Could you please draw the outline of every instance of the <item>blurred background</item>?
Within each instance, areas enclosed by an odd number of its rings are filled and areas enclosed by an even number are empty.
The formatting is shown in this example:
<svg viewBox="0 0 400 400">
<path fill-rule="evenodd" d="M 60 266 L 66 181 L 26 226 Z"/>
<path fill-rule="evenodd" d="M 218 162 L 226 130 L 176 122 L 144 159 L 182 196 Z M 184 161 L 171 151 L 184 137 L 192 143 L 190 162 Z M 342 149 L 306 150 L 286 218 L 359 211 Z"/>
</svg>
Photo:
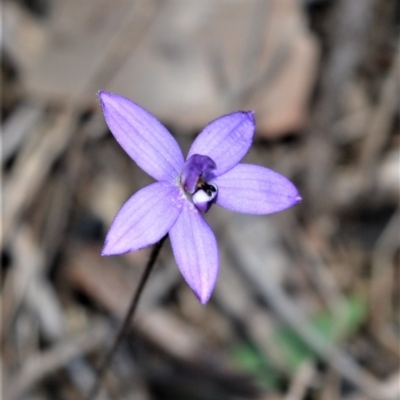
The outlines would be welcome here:
<svg viewBox="0 0 400 400">
<path fill-rule="evenodd" d="M 99 254 L 109 225 L 122 203 L 138 189 L 151 182 L 118 145 L 103 122 L 96 91 L 103 89 L 125 95 L 149 110 L 166 125 L 185 151 L 205 124 L 224 113 L 244 109 L 256 110 L 257 131 L 254 144 L 245 161 L 273 168 L 295 182 L 304 200 L 299 206 L 276 215 L 252 216 L 235 214 L 214 206 L 206 217 L 216 234 L 222 259 L 218 282 L 209 304 L 202 306 L 182 279 L 167 241 L 146 287 L 132 328 L 116 354 L 98 399 L 167 400 L 335 400 L 399 399 L 400 276 L 399 75 L 399 2 L 395 0 L 205 0 L 3 0 L 2 7 L 1 71 L 3 196 L 1 301 L 2 385 L 4 399 L 84 399 L 94 382 L 96 369 L 113 340 L 147 260 L 150 249 L 122 256 L 103 258 Z"/>
</svg>

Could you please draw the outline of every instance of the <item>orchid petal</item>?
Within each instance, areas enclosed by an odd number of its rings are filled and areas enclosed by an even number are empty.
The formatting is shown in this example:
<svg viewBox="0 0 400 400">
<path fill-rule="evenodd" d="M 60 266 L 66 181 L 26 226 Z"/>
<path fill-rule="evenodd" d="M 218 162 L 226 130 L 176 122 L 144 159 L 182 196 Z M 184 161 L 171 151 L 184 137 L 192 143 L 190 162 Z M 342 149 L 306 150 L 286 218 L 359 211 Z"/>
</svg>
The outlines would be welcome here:
<svg viewBox="0 0 400 400">
<path fill-rule="evenodd" d="M 156 182 L 140 190 L 127 200 L 117 214 L 107 235 L 104 247 L 103 246 L 102 255 L 112 255 L 125 253 L 138 250 L 155 243 L 168 233 L 169 230 L 177 219 L 181 211 L 183 201 L 178 187 L 169 184 L 164 182 Z"/>
<path fill-rule="evenodd" d="M 137 164 L 141 168 L 156 180 L 172 182 L 179 174 L 182 168 L 184 161 L 182 153 L 176 141 L 164 126 L 154 117 L 144 109 L 130 100 L 122 96 L 104 91 L 100 91 L 99 96 L 105 119 L 110 130 L 113 134 L 120 145 Z"/>
<path fill-rule="evenodd" d="M 188 158 L 195 154 L 204 155 L 208 156 L 216 163 L 217 167 L 214 174 L 218 176 L 226 172 L 235 166 L 247 153 L 251 145 L 255 129 L 254 112 L 236 112 L 221 117 L 213 121 L 207 125 L 194 141 L 189 151 Z"/>
<path fill-rule="evenodd" d="M 216 203 L 222 207 L 238 212 L 252 214 L 268 214 L 280 211 L 292 206 L 300 202 L 301 198 L 296 188 L 288 179 L 276 172 L 260 166 L 245 164 L 239 164 L 228 172 L 214 179 L 214 181 L 218 187 L 218 195 Z"/>
<path fill-rule="evenodd" d="M 192 204 L 188 202 L 184 206 L 180 215 L 170 231 L 170 239 L 174 255 L 180 270 L 184 278 L 199 299 L 202 304 L 206 303 L 211 295 L 213 289 L 218 275 L 219 261 L 217 245 L 216 239 L 211 229 L 198 211 Z"/>
</svg>

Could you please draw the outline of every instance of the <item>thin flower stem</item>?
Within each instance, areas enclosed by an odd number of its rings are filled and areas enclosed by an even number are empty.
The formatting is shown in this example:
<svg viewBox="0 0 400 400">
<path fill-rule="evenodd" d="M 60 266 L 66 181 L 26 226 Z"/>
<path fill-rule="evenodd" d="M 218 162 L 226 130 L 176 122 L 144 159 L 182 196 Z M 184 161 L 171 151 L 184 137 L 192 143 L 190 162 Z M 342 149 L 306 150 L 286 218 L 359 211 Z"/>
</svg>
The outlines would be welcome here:
<svg viewBox="0 0 400 400">
<path fill-rule="evenodd" d="M 110 366 L 114 354 L 127 333 L 136 311 L 138 303 L 146 283 L 149 277 L 164 242 L 168 235 L 165 235 L 153 248 L 149 259 L 145 268 L 137 289 L 134 294 L 129 308 L 127 312 L 122 325 L 114 341 L 112 346 L 108 352 L 104 357 L 103 361 L 98 371 L 96 381 L 89 394 L 86 400 L 95 400 L 101 386 L 103 376 L 104 376 Z"/>
</svg>

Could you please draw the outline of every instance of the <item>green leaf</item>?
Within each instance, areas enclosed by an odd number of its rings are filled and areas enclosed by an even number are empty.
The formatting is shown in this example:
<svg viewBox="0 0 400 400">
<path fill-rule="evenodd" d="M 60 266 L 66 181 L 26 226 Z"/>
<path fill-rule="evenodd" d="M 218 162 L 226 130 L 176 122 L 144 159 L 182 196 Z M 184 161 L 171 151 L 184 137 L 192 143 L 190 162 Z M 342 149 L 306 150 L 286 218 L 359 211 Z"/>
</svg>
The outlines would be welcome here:
<svg viewBox="0 0 400 400">
<path fill-rule="evenodd" d="M 264 358 L 257 349 L 249 344 L 245 343 L 241 343 L 240 345 L 235 346 L 231 349 L 231 353 L 233 360 L 238 367 L 242 370 L 252 374 L 255 376 L 261 388 L 268 389 L 275 389 L 279 387 L 281 376 L 273 367 L 265 357 Z"/>
<path fill-rule="evenodd" d="M 360 326 L 365 320 L 367 316 L 367 309 L 365 300 L 359 297 L 353 296 L 346 299 L 336 313 L 325 311 L 311 318 L 310 323 L 323 337 L 332 342 L 337 342 L 355 333 Z M 286 359 L 287 364 L 291 369 L 296 370 L 306 359 L 315 359 L 318 355 L 306 344 L 302 340 L 295 331 L 288 327 L 283 327 L 276 332 L 275 337 L 276 343 L 280 348 Z"/>
<path fill-rule="evenodd" d="M 365 299 L 357 296 L 347 297 L 337 312 L 324 311 L 314 316 L 310 319 L 310 323 L 323 337 L 332 342 L 335 343 L 348 337 L 356 332 L 367 317 L 367 308 Z M 246 343 L 241 343 L 231 349 L 231 353 L 233 360 L 238 367 L 243 370 L 254 374 L 263 388 L 274 389 L 278 388 L 282 378 L 282 374 L 275 369 L 273 363 L 264 356 L 256 347 Z M 275 333 L 275 342 L 284 358 L 284 362 L 291 370 L 295 371 L 302 363 L 308 359 L 317 359 L 318 355 L 307 345 L 305 344 L 295 331 L 288 327 L 281 327 Z"/>
</svg>

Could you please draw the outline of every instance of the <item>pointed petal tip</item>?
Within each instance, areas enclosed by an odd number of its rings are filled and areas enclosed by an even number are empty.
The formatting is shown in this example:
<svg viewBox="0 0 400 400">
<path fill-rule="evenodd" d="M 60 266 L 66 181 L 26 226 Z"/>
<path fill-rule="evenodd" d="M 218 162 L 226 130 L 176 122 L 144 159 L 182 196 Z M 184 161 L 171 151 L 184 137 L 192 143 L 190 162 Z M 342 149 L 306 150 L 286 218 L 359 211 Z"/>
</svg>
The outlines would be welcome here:
<svg viewBox="0 0 400 400">
<path fill-rule="evenodd" d="M 215 284 L 216 284 L 217 276 L 216 276 L 214 281 L 206 283 L 205 285 L 197 285 L 189 284 L 189 282 L 187 282 L 190 287 L 197 298 L 202 305 L 204 305 L 209 301 L 214 290 Z"/>
<path fill-rule="evenodd" d="M 211 292 L 209 293 L 204 294 L 201 296 L 196 294 L 196 295 L 198 299 L 202 305 L 206 305 L 206 304 L 209 300 L 211 296 Z"/>
<path fill-rule="evenodd" d="M 97 93 L 97 97 L 100 104 L 103 109 L 103 104 L 102 97 L 104 92 L 103 90 L 99 90 Z"/>
<path fill-rule="evenodd" d="M 298 194 L 297 194 L 294 199 L 294 205 L 298 204 L 302 201 L 302 197 Z"/>
<path fill-rule="evenodd" d="M 112 255 L 107 253 L 109 252 L 106 251 L 106 250 L 102 249 L 101 252 L 101 256 L 106 257 Z"/>
<path fill-rule="evenodd" d="M 101 251 L 101 256 L 104 257 L 112 256 L 113 254 L 109 252 L 105 249 L 103 248 Z"/>
<path fill-rule="evenodd" d="M 185 278 L 186 281 L 189 286 L 201 304 L 204 305 L 209 301 L 214 290 L 215 285 L 217 280 L 217 275 L 210 281 L 212 282 L 204 282 L 196 281 L 190 282 Z"/>
<path fill-rule="evenodd" d="M 110 243 L 106 240 L 103 247 L 101 251 L 101 256 L 111 256 L 121 254 L 121 253 L 114 251 L 113 250 L 111 245 L 110 247 Z"/>
<path fill-rule="evenodd" d="M 205 304 L 209 301 L 213 291 L 213 286 L 211 289 L 207 288 L 207 290 L 204 290 L 204 288 L 200 288 L 189 285 L 189 286 L 198 300 L 202 305 L 207 305 Z"/>
<path fill-rule="evenodd" d="M 246 111 L 242 111 L 242 113 L 246 115 L 250 121 L 254 126 L 256 125 L 255 116 L 255 111 L 253 110 L 250 110 Z"/>
<path fill-rule="evenodd" d="M 100 254 L 102 255 L 100 256 L 107 256 L 111 255 L 108 248 L 108 243 L 107 239 L 106 239 L 103 246 Z"/>
<path fill-rule="evenodd" d="M 99 90 L 97 94 L 101 105 L 104 113 L 107 105 L 111 105 L 112 100 L 113 101 L 124 100 L 129 100 L 124 97 L 120 95 L 110 92 L 103 90 Z"/>
<path fill-rule="evenodd" d="M 216 274 L 216 275 L 205 283 L 204 281 L 201 287 L 196 288 L 192 287 L 192 289 L 201 304 L 204 305 L 209 301 L 215 288 L 218 276 L 218 270 Z"/>
<path fill-rule="evenodd" d="M 103 90 L 99 90 L 97 94 L 100 105 L 104 114 L 106 111 L 106 106 L 107 100 L 111 99 L 111 98 L 113 95 L 114 94 Z"/>
<path fill-rule="evenodd" d="M 141 249 L 119 249 L 114 245 L 110 244 L 110 242 L 106 237 L 106 241 L 101 251 L 101 256 L 106 257 L 113 256 L 122 255 Z"/>
<path fill-rule="evenodd" d="M 111 93 L 108 92 L 104 90 L 99 90 L 97 93 L 97 95 L 100 101 L 102 102 L 104 97 L 106 97 L 110 95 Z"/>
<path fill-rule="evenodd" d="M 285 209 L 293 207 L 297 205 L 302 202 L 302 198 L 297 190 L 297 189 L 290 181 L 293 190 L 294 192 L 289 198 L 288 196 L 288 201 L 286 207 L 283 208 L 282 211 Z"/>
<path fill-rule="evenodd" d="M 210 298 L 205 298 L 203 299 L 197 296 L 200 303 L 204 306 L 206 305 L 209 299 Z"/>
</svg>

